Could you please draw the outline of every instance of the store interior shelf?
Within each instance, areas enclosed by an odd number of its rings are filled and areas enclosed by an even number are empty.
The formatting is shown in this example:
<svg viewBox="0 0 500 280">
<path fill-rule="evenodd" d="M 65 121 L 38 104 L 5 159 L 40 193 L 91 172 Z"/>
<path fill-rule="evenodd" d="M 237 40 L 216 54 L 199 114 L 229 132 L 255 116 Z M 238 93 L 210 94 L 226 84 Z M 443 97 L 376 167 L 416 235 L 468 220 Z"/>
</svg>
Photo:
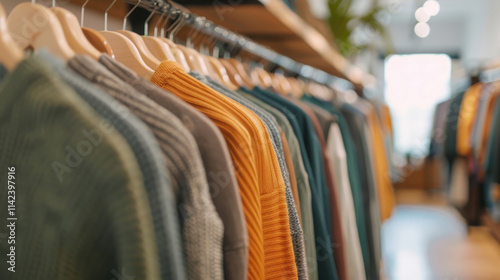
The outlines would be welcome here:
<svg viewBox="0 0 500 280">
<path fill-rule="evenodd" d="M 373 80 L 372 76 L 364 73 L 358 68 L 354 66 L 336 50 L 334 46 L 326 40 L 324 36 L 304 21 L 281 0 L 255 1 L 225 1 L 207 2 L 201 5 L 199 1 L 182 1 L 177 1 L 197 15 L 204 16 L 208 19 L 228 29 L 244 35 L 255 41 L 299 62 L 319 69 L 331 74 L 351 81 L 356 87 L 360 87 L 366 80 Z"/>
</svg>

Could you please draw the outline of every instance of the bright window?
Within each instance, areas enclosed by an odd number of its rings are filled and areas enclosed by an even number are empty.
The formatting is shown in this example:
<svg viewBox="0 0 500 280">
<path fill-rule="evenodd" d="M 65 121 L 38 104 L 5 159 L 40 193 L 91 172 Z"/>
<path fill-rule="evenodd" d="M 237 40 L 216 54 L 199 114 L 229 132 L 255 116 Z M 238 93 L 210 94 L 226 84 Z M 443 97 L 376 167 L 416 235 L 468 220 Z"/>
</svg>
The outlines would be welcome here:
<svg viewBox="0 0 500 280">
<path fill-rule="evenodd" d="M 385 99 L 391 110 L 394 128 L 395 144 L 396 151 L 400 154 L 410 154 L 417 157 L 422 157 L 426 155 L 428 150 L 433 114 L 436 104 L 448 98 L 450 93 L 451 60 L 449 56 L 442 54 L 414 54 L 410 55 L 392 55 L 387 58 L 385 64 Z"/>
</svg>

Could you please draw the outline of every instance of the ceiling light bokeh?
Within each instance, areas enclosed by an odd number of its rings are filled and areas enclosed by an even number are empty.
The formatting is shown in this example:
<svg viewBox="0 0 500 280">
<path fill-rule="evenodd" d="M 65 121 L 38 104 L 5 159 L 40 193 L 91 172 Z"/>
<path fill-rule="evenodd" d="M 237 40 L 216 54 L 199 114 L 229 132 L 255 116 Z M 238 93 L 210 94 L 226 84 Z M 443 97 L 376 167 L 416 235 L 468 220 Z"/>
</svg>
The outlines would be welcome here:
<svg viewBox="0 0 500 280">
<path fill-rule="evenodd" d="M 415 13 L 415 17 L 418 22 L 428 22 L 431 16 L 429 15 L 423 7 L 421 7 L 417 9 Z"/>
<path fill-rule="evenodd" d="M 427 37 L 430 33 L 430 27 L 427 23 L 423 22 L 420 22 L 416 24 L 414 28 L 415 33 L 418 37 L 423 38 Z"/>
<path fill-rule="evenodd" d="M 440 5 L 438 1 L 434 0 L 428 0 L 424 3 L 423 8 L 427 14 L 431 16 L 435 16 L 439 13 L 440 9 Z"/>
</svg>

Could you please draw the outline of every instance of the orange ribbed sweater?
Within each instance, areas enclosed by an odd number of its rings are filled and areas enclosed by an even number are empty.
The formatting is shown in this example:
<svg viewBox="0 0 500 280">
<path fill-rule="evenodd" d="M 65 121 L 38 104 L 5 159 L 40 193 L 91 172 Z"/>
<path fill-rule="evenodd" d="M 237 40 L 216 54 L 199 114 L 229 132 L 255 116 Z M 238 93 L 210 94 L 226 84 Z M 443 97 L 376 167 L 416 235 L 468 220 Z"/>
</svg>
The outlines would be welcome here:
<svg viewBox="0 0 500 280">
<path fill-rule="evenodd" d="M 295 263 L 289 224 L 285 191 L 285 185 L 271 141 L 264 124 L 253 112 L 231 99 L 210 88 L 187 74 L 175 61 L 163 61 L 156 70 L 150 81 L 176 95 L 210 118 L 220 129 L 227 143 L 234 164 L 244 211 L 249 238 L 249 250 L 248 279 L 297 279 L 297 269 Z"/>
</svg>

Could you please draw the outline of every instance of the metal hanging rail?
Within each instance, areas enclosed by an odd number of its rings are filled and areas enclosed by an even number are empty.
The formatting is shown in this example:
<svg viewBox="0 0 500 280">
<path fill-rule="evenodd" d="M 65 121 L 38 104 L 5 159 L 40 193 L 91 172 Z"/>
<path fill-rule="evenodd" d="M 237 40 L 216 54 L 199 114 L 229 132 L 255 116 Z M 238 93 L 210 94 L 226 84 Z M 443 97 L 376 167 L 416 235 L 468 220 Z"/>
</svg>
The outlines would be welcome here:
<svg viewBox="0 0 500 280">
<path fill-rule="evenodd" d="M 325 84 L 342 91 L 353 89 L 352 83 L 344 79 L 329 74 L 323 71 L 310 66 L 299 63 L 266 47 L 256 43 L 250 39 L 240 34 L 235 33 L 208 20 L 204 17 L 199 16 L 177 7 L 177 4 L 173 4 L 169 1 L 157 0 L 144 0 L 140 1 L 130 0 L 122 0 L 128 3 L 136 5 L 137 3 L 141 7 L 152 12 L 163 15 L 167 15 L 171 19 L 175 21 L 182 17 L 183 24 L 186 24 L 197 30 L 210 36 L 220 42 L 223 42 L 257 56 L 292 73 L 321 84 Z"/>
</svg>

